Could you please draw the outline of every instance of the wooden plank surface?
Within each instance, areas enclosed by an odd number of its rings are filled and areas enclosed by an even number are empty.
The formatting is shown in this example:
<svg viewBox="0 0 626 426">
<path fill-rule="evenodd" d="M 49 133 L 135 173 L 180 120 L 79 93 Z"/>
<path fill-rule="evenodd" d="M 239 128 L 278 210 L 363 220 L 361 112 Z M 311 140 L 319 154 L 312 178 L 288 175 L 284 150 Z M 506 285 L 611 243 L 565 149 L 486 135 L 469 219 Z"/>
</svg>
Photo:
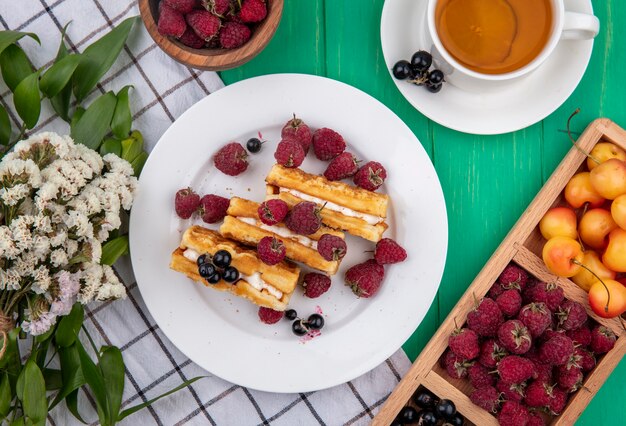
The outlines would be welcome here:
<svg viewBox="0 0 626 426">
<path fill-rule="evenodd" d="M 580 85 L 567 102 L 542 122 L 521 131 L 505 135 L 485 137 L 461 134 L 433 123 L 411 107 L 398 92 L 388 74 L 382 56 L 379 33 L 381 11 L 384 1 L 299 0 L 286 2 L 282 21 L 274 38 L 258 57 L 238 69 L 221 73 L 226 84 L 257 75 L 282 72 L 300 72 L 328 76 L 348 83 L 372 95 L 387 105 L 412 129 L 431 157 L 439 175 L 447 203 L 450 232 L 447 264 L 439 294 L 422 324 L 403 347 L 410 358 L 415 359 L 443 320 L 572 145 L 562 131 L 570 114 L 577 106 L 583 109 L 573 124 L 573 130 L 581 131 L 595 118 L 605 116 L 626 127 L 626 85 L 624 81 L 626 33 L 622 30 L 626 25 L 626 2 L 621 0 L 593 1 L 595 12 L 601 22 L 601 32 L 596 41 L 590 65 Z M 578 421 L 578 425 L 626 424 L 626 361 L 622 361 Z"/>
</svg>

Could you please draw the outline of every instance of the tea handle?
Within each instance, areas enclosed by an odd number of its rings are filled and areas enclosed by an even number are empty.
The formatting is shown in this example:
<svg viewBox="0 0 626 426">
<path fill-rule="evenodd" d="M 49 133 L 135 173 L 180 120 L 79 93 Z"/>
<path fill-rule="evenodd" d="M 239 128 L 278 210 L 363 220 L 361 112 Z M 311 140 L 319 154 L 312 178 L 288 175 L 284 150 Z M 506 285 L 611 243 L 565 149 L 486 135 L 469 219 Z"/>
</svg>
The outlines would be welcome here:
<svg viewBox="0 0 626 426">
<path fill-rule="evenodd" d="M 591 14 L 580 13 L 567 11 L 564 15 L 564 23 L 561 38 L 563 40 L 586 40 L 594 38 L 598 34 L 600 25 L 599 20 L 597 17 Z"/>
</svg>

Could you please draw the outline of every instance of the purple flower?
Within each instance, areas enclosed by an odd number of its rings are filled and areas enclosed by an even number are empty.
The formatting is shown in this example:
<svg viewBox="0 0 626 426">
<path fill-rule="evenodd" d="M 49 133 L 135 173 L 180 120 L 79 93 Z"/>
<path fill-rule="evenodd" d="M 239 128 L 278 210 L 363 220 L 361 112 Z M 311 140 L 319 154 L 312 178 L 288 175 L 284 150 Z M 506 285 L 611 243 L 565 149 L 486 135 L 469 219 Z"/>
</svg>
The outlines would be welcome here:
<svg viewBox="0 0 626 426">
<path fill-rule="evenodd" d="M 56 322 L 56 316 L 52 313 L 48 311 L 44 311 L 39 313 L 36 318 L 30 317 L 30 320 L 26 320 L 22 322 L 21 326 L 24 331 L 34 336 L 43 334 L 49 330 L 52 325 Z"/>
</svg>

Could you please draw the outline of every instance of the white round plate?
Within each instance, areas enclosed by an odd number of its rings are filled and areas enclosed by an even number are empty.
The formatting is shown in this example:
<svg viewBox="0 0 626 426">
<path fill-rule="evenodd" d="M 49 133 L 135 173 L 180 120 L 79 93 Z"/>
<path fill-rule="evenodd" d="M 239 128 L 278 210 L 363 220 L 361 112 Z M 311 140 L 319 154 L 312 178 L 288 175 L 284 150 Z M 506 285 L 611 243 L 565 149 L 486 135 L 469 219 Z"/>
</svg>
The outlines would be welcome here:
<svg viewBox="0 0 626 426">
<path fill-rule="evenodd" d="M 539 68 L 525 78 L 508 84 L 491 92 L 469 92 L 447 83 L 438 94 L 432 94 L 423 88 L 395 78 L 390 74 L 401 93 L 417 110 L 432 120 L 444 126 L 461 132 L 486 135 L 508 133 L 527 127 L 542 120 L 563 104 L 575 89 L 583 76 L 592 53 L 593 40 L 580 41 L 560 41 L 553 53 Z M 426 11 L 427 0 L 385 0 L 381 22 L 381 43 L 386 64 L 389 71 L 398 60 L 409 59 L 415 51 L 427 48 L 422 40 L 423 24 Z M 565 10 L 593 14 L 591 0 L 565 0 Z"/>
<path fill-rule="evenodd" d="M 403 344 L 421 322 L 437 291 L 444 267 L 447 247 L 447 218 L 443 194 L 435 171 L 422 146 L 406 125 L 380 102 L 351 86 L 332 80 L 308 75 L 282 74 L 253 78 L 228 86 L 205 98 L 189 109 L 168 129 L 152 152 L 143 170 L 130 221 L 130 244 L 133 267 L 141 293 L 150 312 L 167 337 L 190 359 L 217 376 L 243 386 L 271 392 L 304 392 L 330 387 L 353 379 L 380 364 Z M 284 320 L 272 326 L 259 322 L 256 306 L 232 295 L 207 288 L 169 269 L 170 254 L 179 245 L 181 234 L 192 222 L 178 219 L 174 211 L 173 201 L 176 190 L 189 186 L 202 194 L 213 193 L 229 197 L 235 195 L 262 202 L 265 192 L 264 178 L 274 162 L 273 155 L 282 126 L 295 112 L 313 128 L 328 127 L 338 130 L 345 138 L 349 149 L 361 159 L 380 161 L 387 167 L 389 177 L 382 190 L 390 194 L 389 228 L 385 235 L 395 239 L 408 250 L 408 261 L 386 267 L 386 276 L 380 292 L 370 299 L 359 299 L 342 283 L 346 268 L 369 258 L 374 244 L 357 238 L 347 237 L 348 253 L 329 291 L 317 299 L 307 299 L 298 288 L 289 303 L 303 318 L 321 308 L 327 322 L 321 335 L 305 343 L 292 334 L 290 321 Z M 258 132 L 268 141 L 259 154 L 251 154 L 249 170 L 237 177 L 228 177 L 213 167 L 212 156 L 225 143 L 235 140 L 244 143 Z M 301 168 L 314 173 L 321 173 L 326 165 L 310 154 Z"/>
</svg>

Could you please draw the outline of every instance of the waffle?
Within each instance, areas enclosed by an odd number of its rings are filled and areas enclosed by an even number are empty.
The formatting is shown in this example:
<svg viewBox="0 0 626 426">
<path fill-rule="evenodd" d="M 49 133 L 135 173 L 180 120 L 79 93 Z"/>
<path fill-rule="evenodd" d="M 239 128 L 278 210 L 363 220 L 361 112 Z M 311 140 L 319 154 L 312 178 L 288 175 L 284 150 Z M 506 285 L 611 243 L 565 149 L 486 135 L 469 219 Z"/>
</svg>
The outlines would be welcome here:
<svg viewBox="0 0 626 426">
<path fill-rule="evenodd" d="M 325 205 L 321 212 L 322 221 L 328 227 L 345 231 L 351 234 L 374 242 L 378 242 L 387 228 L 386 220 L 389 201 L 388 195 L 382 194 L 352 186 L 341 182 L 331 181 L 322 176 L 310 174 L 296 168 L 287 168 L 275 164 L 266 178 L 267 190 L 267 198 L 280 198 L 291 206 L 303 201 L 313 201 L 320 205 Z"/>
<path fill-rule="evenodd" d="M 192 226 L 184 232 L 180 245 L 172 254 L 170 268 L 176 271 L 183 273 L 193 280 L 201 283 L 208 287 L 222 291 L 227 291 L 244 298 L 258 305 L 281 311 L 285 310 L 296 287 L 301 269 L 291 262 L 285 261 L 273 266 L 266 265 L 258 257 L 256 251 L 245 248 L 233 241 L 226 239 L 217 232 L 198 226 Z M 199 276 L 196 261 L 191 259 L 202 253 L 214 253 L 219 250 L 227 250 L 232 256 L 231 265 L 238 269 L 243 278 L 232 284 L 222 280 L 213 285 Z M 259 277 L 268 287 L 264 287 L 252 277 Z M 185 250 L 192 250 L 187 254 L 190 258 L 185 256 Z M 256 288 L 252 283 L 261 288 Z"/>
<path fill-rule="evenodd" d="M 327 261 L 317 252 L 316 243 L 323 234 L 332 234 L 344 239 L 344 233 L 324 226 L 314 234 L 306 236 L 294 234 L 281 223 L 269 227 L 261 222 L 258 217 L 258 203 L 233 196 L 230 203 L 226 216 L 219 232 L 226 237 L 240 242 L 255 247 L 262 238 L 268 236 L 273 236 L 282 241 L 286 248 L 286 257 L 290 259 L 304 264 L 310 267 L 332 275 L 336 273 L 341 261 Z"/>
</svg>

